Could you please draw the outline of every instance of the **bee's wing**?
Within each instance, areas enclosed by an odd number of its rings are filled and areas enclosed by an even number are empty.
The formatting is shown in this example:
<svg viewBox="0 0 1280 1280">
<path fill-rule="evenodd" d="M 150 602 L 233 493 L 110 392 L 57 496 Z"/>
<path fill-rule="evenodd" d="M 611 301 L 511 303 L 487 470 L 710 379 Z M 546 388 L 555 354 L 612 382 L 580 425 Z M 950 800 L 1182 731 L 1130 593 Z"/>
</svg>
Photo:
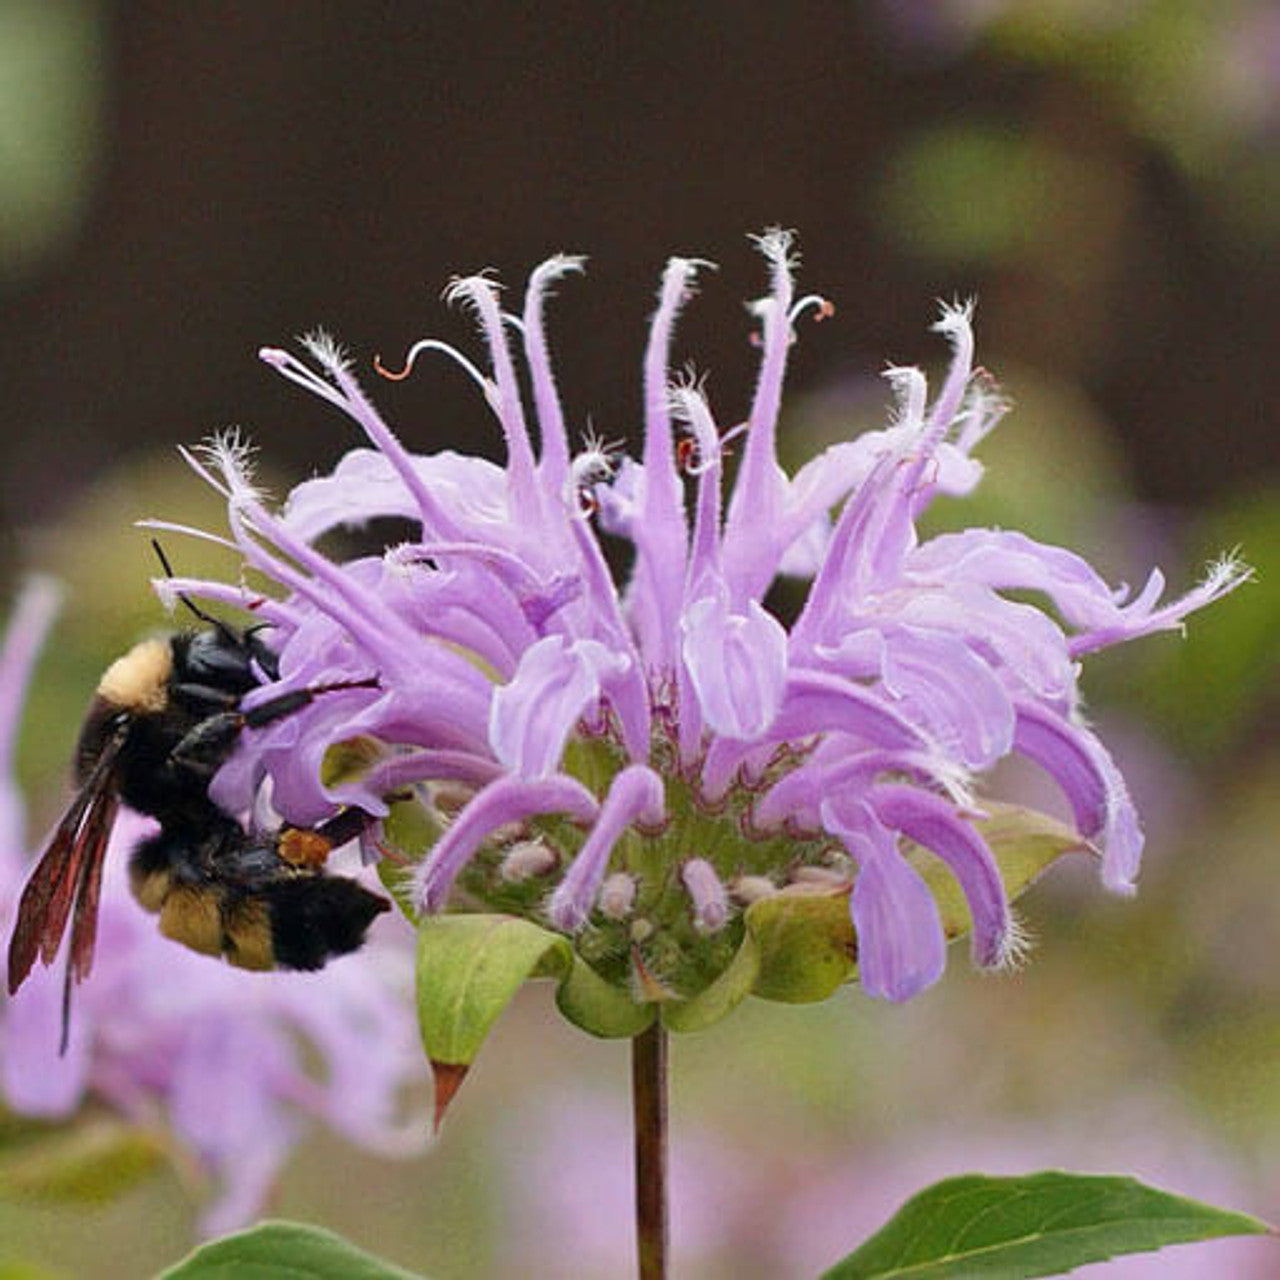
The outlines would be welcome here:
<svg viewBox="0 0 1280 1280">
<path fill-rule="evenodd" d="M 60 1048 L 60 1055 L 65 1055 L 69 1042 L 72 985 L 86 979 L 92 967 L 105 851 L 119 806 L 118 794 L 113 786 L 108 786 L 91 806 L 86 817 L 80 843 L 85 848 L 76 877 L 70 944 L 63 985 Z M 64 924 L 58 923 L 59 935 Z"/>
<path fill-rule="evenodd" d="M 92 966 L 105 851 L 119 807 L 119 798 L 114 788 L 110 788 L 91 809 L 86 821 L 83 843 L 88 851 L 82 859 L 75 892 L 75 907 L 72 919 L 68 971 L 76 982 L 84 981 Z"/>
<path fill-rule="evenodd" d="M 47 965 L 55 958 L 74 900 L 83 899 L 76 918 L 83 916 L 85 890 L 90 890 L 89 910 L 95 917 L 103 856 L 118 804 L 114 764 L 124 737 L 122 732 L 109 739 L 85 783 L 64 816 L 24 888 L 9 949 L 8 990 L 13 995 L 30 972 L 38 954 Z M 88 935 L 88 948 L 92 950 L 94 924 L 81 925 L 78 931 Z"/>
</svg>

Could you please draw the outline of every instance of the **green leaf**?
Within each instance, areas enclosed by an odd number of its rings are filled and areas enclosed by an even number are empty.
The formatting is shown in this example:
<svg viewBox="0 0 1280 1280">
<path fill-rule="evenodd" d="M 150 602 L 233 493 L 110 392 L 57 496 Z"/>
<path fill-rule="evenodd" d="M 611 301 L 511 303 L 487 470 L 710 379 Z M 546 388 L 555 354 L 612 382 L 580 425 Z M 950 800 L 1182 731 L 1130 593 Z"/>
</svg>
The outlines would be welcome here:
<svg viewBox="0 0 1280 1280">
<path fill-rule="evenodd" d="M 573 952 L 567 940 L 524 919 L 496 914 L 456 914 L 425 917 L 419 925 L 416 974 L 418 1019 L 423 1043 L 431 1062 L 463 1067 L 472 1063 L 494 1022 L 526 980 L 534 976 L 567 977 L 573 965 Z"/>
<path fill-rule="evenodd" d="M 913 1197 L 881 1230 L 823 1275 L 822 1280 L 1023 1280 L 1066 1273 L 1076 1267 L 1120 1255 L 1224 1236 L 1268 1233 L 1269 1226 L 1251 1217 L 1213 1207 L 1144 1185 L 1131 1177 L 1082 1175 L 1051 1171 L 1016 1177 L 961 1176 L 941 1181 Z"/>
<path fill-rule="evenodd" d="M 1035 810 L 983 800 L 982 807 L 989 817 L 974 824 L 992 849 L 1008 898 L 1012 901 L 1021 895 L 1049 865 L 1065 853 L 1085 849 L 1085 843 L 1078 833 L 1058 820 Z M 955 878 L 940 860 L 915 848 L 909 848 L 907 856 L 925 880 L 937 902 L 947 939 L 956 939 L 971 929 L 971 918 L 967 902 Z"/>
<path fill-rule="evenodd" d="M 336 1234 L 320 1228 L 288 1222 L 265 1222 L 251 1229 L 202 1245 L 177 1265 L 163 1272 L 159 1280 L 422 1280 L 417 1275 L 360 1250 Z"/>
<path fill-rule="evenodd" d="M 627 994 L 598 975 L 580 956 L 575 955 L 571 967 L 559 986 L 556 998 L 557 1006 L 564 1017 L 584 1031 L 601 1038 L 631 1038 L 647 1028 L 655 1018 L 654 1004 L 636 1004 Z"/>
<path fill-rule="evenodd" d="M 43 1202 L 100 1203 L 111 1200 L 154 1173 L 167 1160 L 167 1149 L 158 1135 L 108 1116 L 91 1116 L 60 1126 L 43 1126 L 0 1148 L 0 1198 Z"/>
<path fill-rule="evenodd" d="M 851 919 L 848 892 L 828 893 L 785 891 L 750 905 L 744 917 L 749 936 L 755 939 L 760 955 L 760 971 L 754 990 L 761 998 L 790 1003 L 806 1003 L 824 1000 L 855 974 L 856 940 Z"/>
</svg>

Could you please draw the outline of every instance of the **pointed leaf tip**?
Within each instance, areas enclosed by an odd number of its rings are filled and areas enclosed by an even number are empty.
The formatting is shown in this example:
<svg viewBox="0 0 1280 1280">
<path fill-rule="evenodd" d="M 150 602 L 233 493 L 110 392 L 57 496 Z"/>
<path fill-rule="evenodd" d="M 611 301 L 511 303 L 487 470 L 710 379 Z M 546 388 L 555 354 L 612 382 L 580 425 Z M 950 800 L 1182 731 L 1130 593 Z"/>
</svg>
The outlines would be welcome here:
<svg viewBox="0 0 1280 1280">
<path fill-rule="evenodd" d="M 469 1068 L 466 1064 L 445 1063 L 432 1060 L 431 1065 L 434 1084 L 434 1101 L 433 1132 L 438 1135 L 449 1107 L 468 1074 Z"/>
<path fill-rule="evenodd" d="M 571 968 L 573 956 L 567 940 L 523 919 L 495 914 L 427 916 L 419 924 L 416 971 L 416 994 L 420 1030 L 427 1057 L 434 1062 L 466 1065 L 473 1062 L 492 1026 L 526 980 L 536 976 L 563 977 Z"/>
<path fill-rule="evenodd" d="M 822 1276 L 821 1280 L 976 1280 L 1022 1280 L 1063 1274 L 1083 1265 L 1127 1254 L 1228 1236 L 1270 1233 L 1272 1228 L 1250 1216 L 1218 1208 L 1145 1185 L 1132 1177 L 1087 1175 L 1050 1171 L 1020 1176 L 996 1177 L 973 1174 L 950 1178 L 930 1186 L 908 1201 L 884 1227 Z M 1207 1265 L 1204 1274 L 1219 1274 Z"/>
</svg>

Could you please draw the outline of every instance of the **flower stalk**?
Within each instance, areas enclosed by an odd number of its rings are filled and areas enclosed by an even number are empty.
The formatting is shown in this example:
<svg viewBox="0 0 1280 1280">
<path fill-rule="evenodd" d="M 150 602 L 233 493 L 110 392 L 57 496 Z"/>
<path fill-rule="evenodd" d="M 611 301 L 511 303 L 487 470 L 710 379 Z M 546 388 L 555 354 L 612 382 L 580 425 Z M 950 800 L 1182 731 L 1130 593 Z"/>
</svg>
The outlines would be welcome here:
<svg viewBox="0 0 1280 1280">
<path fill-rule="evenodd" d="M 650 1027 L 632 1040 L 632 1090 L 634 1133 L 636 1233 L 639 1280 L 666 1280 L 670 1238 L 667 1187 L 668 1156 L 667 1059 L 667 1036 L 661 1024 L 655 1021 Z"/>
</svg>

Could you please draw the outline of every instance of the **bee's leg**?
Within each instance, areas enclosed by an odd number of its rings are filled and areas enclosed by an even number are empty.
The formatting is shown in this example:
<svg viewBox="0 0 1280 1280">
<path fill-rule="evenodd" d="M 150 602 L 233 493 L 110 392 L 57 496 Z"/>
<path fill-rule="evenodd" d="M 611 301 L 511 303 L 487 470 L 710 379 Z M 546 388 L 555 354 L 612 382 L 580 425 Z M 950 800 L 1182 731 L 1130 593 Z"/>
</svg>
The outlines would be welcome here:
<svg viewBox="0 0 1280 1280">
<path fill-rule="evenodd" d="M 181 682 L 172 687 L 172 693 L 187 701 L 202 704 L 210 707 L 230 710 L 236 707 L 240 697 L 238 694 L 212 686 L 196 683 Z"/>
<path fill-rule="evenodd" d="M 227 760 L 245 724 L 245 719 L 241 712 L 229 710 L 212 715 L 199 722 L 176 744 L 171 754 L 172 762 L 188 772 L 209 777 Z"/>
<path fill-rule="evenodd" d="M 316 869 L 324 865 L 330 853 L 360 835 L 376 819 L 359 808 L 347 808 L 334 817 L 314 828 L 299 828 L 287 826 L 280 831 L 277 842 L 279 856 L 291 865 Z"/>
<path fill-rule="evenodd" d="M 365 679 L 330 683 L 286 692 L 249 710 L 234 709 L 238 700 L 236 695 L 224 695 L 222 691 L 194 685 L 178 685 L 175 690 L 194 700 L 204 699 L 214 705 L 226 706 L 227 710 L 217 712 L 198 722 L 176 745 L 171 754 L 172 763 L 191 773 L 202 777 L 211 776 L 229 757 L 243 728 L 263 728 L 307 706 L 317 697 L 329 692 L 378 687 L 377 676 Z"/>
<path fill-rule="evenodd" d="M 376 689 L 380 683 L 376 676 L 359 680 L 341 681 L 317 685 L 286 692 L 241 713 L 244 725 L 251 728 L 262 728 L 299 710 L 308 705 L 317 697 L 327 693 L 358 689 Z"/>
</svg>

